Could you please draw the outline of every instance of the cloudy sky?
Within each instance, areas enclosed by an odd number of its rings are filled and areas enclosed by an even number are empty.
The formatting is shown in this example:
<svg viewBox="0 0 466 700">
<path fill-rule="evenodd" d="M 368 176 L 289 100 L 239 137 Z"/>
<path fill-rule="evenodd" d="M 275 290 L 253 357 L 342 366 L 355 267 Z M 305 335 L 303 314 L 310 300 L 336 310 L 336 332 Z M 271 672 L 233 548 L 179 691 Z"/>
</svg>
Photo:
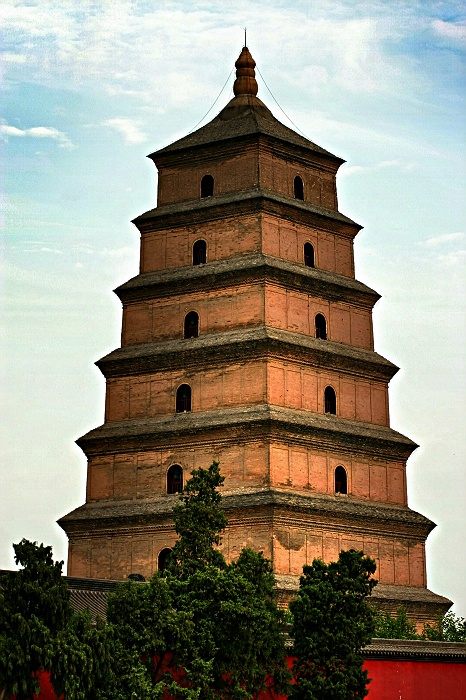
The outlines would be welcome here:
<svg viewBox="0 0 466 700">
<path fill-rule="evenodd" d="M 11 544 L 25 537 L 53 545 L 57 557 L 66 559 L 67 540 L 55 520 L 84 501 L 86 462 L 74 440 L 103 421 L 104 381 L 93 363 L 119 344 L 121 309 L 111 290 L 138 272 L 138 234 L 129 220 L 155 205 L 156 170 L 144 156 L 192 130 L 219 98 L 206 119 L 213 118 L 233 94 L 231 69 L 242 47 L 244 25 L 248 30 L 248 43 L 260 70 L 258 95 L 286 125 L 291 121 L 310 139 L 346 160 L 338 178 L 340 209 L 365 227 L 356 240 L 356 276 L 383 295 L 374 312 L 376 349 L 402 368 L 390 385 L 392 426 L 421 445 L 408 462 L 409 504 L 439 524 L 427 541 L 429 588 L 454 600 L 456 612 L 466 616 L 465 346 L 465 80 L 466 12 L 462 1 L 406 0 L 270 0 L 266 2 L 178 1 L 3 0 L 0 6 L 2 76 L 0 138 L 2 168 L 1 323 L 2 422 L 0 489 L 0 569 L 14 566 Z"/>
</svg>

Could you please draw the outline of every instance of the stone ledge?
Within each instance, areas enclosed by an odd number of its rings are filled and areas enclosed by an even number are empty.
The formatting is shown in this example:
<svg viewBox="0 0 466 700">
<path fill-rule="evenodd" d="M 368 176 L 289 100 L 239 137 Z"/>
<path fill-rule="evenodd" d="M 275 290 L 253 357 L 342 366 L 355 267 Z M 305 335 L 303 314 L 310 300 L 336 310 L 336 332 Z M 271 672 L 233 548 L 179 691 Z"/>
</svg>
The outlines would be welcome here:
<svg viewBox="0 0 466 700">
<path fill-rule="evenodd" d="M 466 643 L 443 642 L 439 642 L 419 640 L 406 640 L 374 638 L 371 643 L 363 649 L 362 653 L 366 659 L 379 658 L 394 658 L 406 660 L 414 659 L 433 660 L 466 663 Z"/>
<path fill-rule="evenodd" d="M 373 590 L 372 594 L 368 600 L 376 608 L 395 615 L 400 606 L 405 607 L 409 616 L 413 617 L 418 622 L 432 622 L 440 612 L 445 614 L 453 603 L 447 598 L 437 594 L 424 587 L 416 586 L 403 586 L 392 584 L 385 584 L 379 583 Z M 291 575 L 275 574 L 278 597 L 281 605 L 287 605 L 295 596 L 299 588 L 300 575 Z M 394 642 L 400 640 L 390 640 Z"/>
<path fill-rule="evenodd" d="M 203 334 L 196 338 L 182 339 L 137 344 L 116 349 L 95 363 L 106 377 L 126 376 L 182 367 L 202 367 L 203 363 L 210 367 L 214 364 L 262 357 L 279 356 L 321 367 L 343 370 L 366 377 L 390 380 L 398 370 L 396 366 L 375 352 L 328 340 L 321 340 L 307 335 L 263 326 Z"/>
<path fill-rule="evenodd" d="M 243 213 L 249 213 L 257 211 L 266 211 L 273 214 L 277 207 L 286 208 L 288 212 L 288 218 L 295 218 L 302 219 L 302 223 L 312 224 L 312 220 L 319 226 L 319 219 L 340 224 L 340 233 L 345 233 L 353 238 L 362 227 L 348 217 L 336 210 L 324 208 L 306 201 L 296 199 L 271 190 L 256 188 L 247 190 L 238 190 L 202 199 L 187 200 L 182 202 L 167 204 L 151 209 L 132 220 L 142 233 L 173 226 L 183 226 L 188 221 L 199 219 L 224 218 L 241 207 Z"/>
<path fill-rule="evenodd" d="M 408 599 L 412 602 L 419 603 L 434 603 L 443 604 L 447 603 L 451 606 L 451 601 L 447 598 L 434 593 L 427 588 L 416 586 L 403 586 L 392 584 L 379 584 L 374 588 L 370 599 L 378 602 L 387 600 L 394 601 L 400 604 Z M 286 591 L 297 592 L 299 588 L 300 575 L 291 575 L 275 574 L 277 584 L 277 588 Z"/>
<path fill-rule="evenodd" d="M 310 268 L 300 264 L 257 253 L 252 253 L 222 260 L 209 262 L 203 265 L 189 266 L 142 273 L 136 276 L 114 290 L 121 301 L 126 302 L 151 299 L 160 297 L 228 287 L 234 284 L 249 282 L 263 282 L 267 280 L 280 283 L 289 288 L 322 296 L 327 299 L 341 300 L 342 292 L 349 302 L 354 302 L 366 308 L 372 308 L 380 297 L 378 293 L 356 279 L 317 268 Z"/>
<path fill-rule="evenodd" d="M 116 422 L 108 422 L 92 430 L 75 442 L 86 452 L 105 453 L 125 448 L 132 449 L 148 449 L 154 446 L 154 440 L 168 440 L 183 437 L 208 440 L 212 440 L 212 431 L 221 431 L 223 439 L 250 439 L 253 433 L 264 437 L 264 430 L 267 437 L 281 435 L 294 436 L 310 445 L 317 444 L 324 446 L 339 444 L 341 449 L 356 449 L 406 459 L 417 446 L 413 441 L 388 427 L 343 419 L 330 415 L 301 410 L 293 410 L 265 404 L 203 412 L 188 412 L 148 419 L 135 419 Z M 233 432 L 229 438 L 228 432 Z"/>
<path fill-rule="evenodd" d="M 271 508 L 275 516 L 280 512 L 306 514 L 333 521 L 349 519 L 369 521 L 373 529 L 375 521 L 386 528 L 395 525 L 404 527 L 411 536 L 415 535 L 419 529 L 424 537 L 435 526 L 428 518 L 404 506 L 339 496 L 291 491 L 286 489 L 245 487 L 226 491 L 222 489 L 222 508 L 226 511 L 234 527 L 234 513 L 242 512 L 242 516 L 252 519 L 272 517 Z M 171 521 L 173 516 L 173 507 L 179 500 L 177 495 L 164 495 L 150 500 L 144 499 L 120 501 L 115 500 L 88 502 L 61 518 L 58 522 L 65 530 L 70 526 L 79 530 L 79 523 L 85 523 L 88 528 L 91 521 L 106 528 L 115 526 L 118 530 L 118 521 L 122 527 L 137 526 L 143 524 L 167 522 Z M 289 579 L 289 585 L 297 587 L 300 578 L 291 576 L 283 579 L 283 585 Z M 316 523 L 304 523 L 308 527 L 312 527 Z M 246 512 L 253 510 L 253 514 L 249 516 Z"/>
</svg>

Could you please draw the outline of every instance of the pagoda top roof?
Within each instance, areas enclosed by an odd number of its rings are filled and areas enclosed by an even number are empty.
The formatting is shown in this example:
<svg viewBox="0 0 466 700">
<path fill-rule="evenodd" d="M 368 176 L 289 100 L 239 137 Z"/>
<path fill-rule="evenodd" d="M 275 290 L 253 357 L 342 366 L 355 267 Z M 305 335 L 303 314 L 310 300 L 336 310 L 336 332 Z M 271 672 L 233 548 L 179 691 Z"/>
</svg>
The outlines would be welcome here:
<svg viewBox="0 0 466 700">
<path fill-rule="evenodd" d="M 257 96 L 257 84 L 254 71 L 255 63 L 247 47 L 244 47 L 236 63 L 236 78 L 233 88 L 235 96 L 212 121 L 192 133 L 149 155 L 151 159 L 156 160 L 161 156 L 189 149 L 238 138 L 257 135 L 269 136 L 307 150 L 336 162 L 341 165 L 345 161 L 292 130 L 280 122 Z"/>
</svg>

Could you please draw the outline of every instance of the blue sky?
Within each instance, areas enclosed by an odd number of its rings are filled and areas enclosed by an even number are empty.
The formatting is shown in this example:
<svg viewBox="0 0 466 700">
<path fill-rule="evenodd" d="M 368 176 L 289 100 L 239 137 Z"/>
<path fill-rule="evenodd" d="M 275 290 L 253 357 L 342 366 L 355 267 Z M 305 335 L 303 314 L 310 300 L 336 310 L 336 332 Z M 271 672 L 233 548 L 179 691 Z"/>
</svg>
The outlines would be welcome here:
<svg viewBox="0 0 466 700">
<path fill-rule="evenodd" d="M 390 385 L 392 426 L 422 445 L 408 462 L 409 504 L 439 524 L 428 540 L 428 587 L 455 600 L 455 611 L 466 616 L 464 531 L 466 527 L 465 358 L 465 76 L 466 12 L 462 2 L 398 1 L 351 2 L 346 0 L 244 2 L 112 2 L 4 0 L 0 7 L 2 79 L 0 137 L 4 226 L 1 233 L 2 423 L 0 490 L 0 568 L 13 566 L 11 543 L 25 537 L 52 544 L 58 557 L 66 558 L 66 539 L 54 521 L 84 501 L 85 459 L 73 440 L 103 421 L 104 381 L 92 363 L 119 344 L 121 310 L 111 290 L 138 272 L 138 235 L 130 220 L 155 205 L 156 170 L 145 156 L 192 130 L 218 96 L 242 47 L 244 25 L 248 28 L 248 45 L 283 115 L 259 75 L 259 96 L 286 125 L 289 117 L 307 137 L 346 160 L 338 178 L 340 210 L 365 226 L 355 245 L 357 277 L 384 295 L 374 311 L 376 349 L 402 368 Z M 207 119 L 212 118 L 231 97 L 232 76 Z"/>
</svg>

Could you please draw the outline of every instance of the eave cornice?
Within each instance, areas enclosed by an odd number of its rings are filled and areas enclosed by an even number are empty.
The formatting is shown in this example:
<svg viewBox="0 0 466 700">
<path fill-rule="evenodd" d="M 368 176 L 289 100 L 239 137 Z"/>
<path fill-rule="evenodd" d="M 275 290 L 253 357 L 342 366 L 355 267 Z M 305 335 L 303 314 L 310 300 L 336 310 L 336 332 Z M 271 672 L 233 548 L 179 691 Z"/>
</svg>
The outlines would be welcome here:
<svg viewBox="0 0 466 700">
<path fill-rule="evenodd" d="M 296 161 L 301 162 L 304 166 L 335 174 L 346 160 L 320 149 L 309 148 L 277 137 L 262 133 L 253 133 L 218 141 L 207 145 L 203 144 L 166 152 L 160 151 L 147 155 L 161 171 L 164 167 L 174 168 L 187 165 L 185 160 L 189 159 L 190 165 L 214 162 L 218 160 L 223 160 L 244 154 L 245 150 L 253 148 L 258 154 L 260 158 L 260 153 L 271 153 L 282 158 L 291 158 Z"/>
<path fill-rule="evenodd" d="M 116 422 L 108 422 L 84 435 L 76 441 L 87 455 L 116 453 L 126 451 L 136 451 L 153 450 L 155 445 L 168 445 L 174 442 L 187 442 L 193 446 L 214 441 L 239 443 L 253 439 L 286 439 L 311 447 L 318 447 L 322 449 L 336 449 L 340 452 L 356 453 L 397 460 L 406 460 L 417 446 L 414 442 L 386 426 L 341 419 L 336 416 L 263 404 L 254 406 L 199 412 L 180 413 L 148 419 L 134 419 Z"/>
<path fill-rule="evenodd" d="M 226 511 L 230 527 L 235 528 L 236 520 L 247 521 L 251 527 L 256 520 L 272 520 L 278 527 L 280 522 L 287 523 L 290 518 L 307 527 L 343 528 L 380 534 L 424 540 L 436 525 L 429 519 L 405 506 L 396 506 L 382 502 L 366 501 L 355 498 L 321 494 L 299 492 L 283 489 L 266 487 L 262 488 L 247 487 L 231 491 L 222 489 L 221 507 Z M 86 534 L 93 530 L 124 529 L 132 527 L 172 527 L 173 507 L 179 500 L 178 496 L 161 496 L 152 500 L 89 502 L 66 515 L 58 521 L 65 531 L 82 532 Z"/>
<path fill-rule="evenodd" d="M 290 221 L 326 231 L 331 231 L 352 240 L 362 227 L 338 211 L 325 208 L 271 191 L 259 189 L 233 192 L 197 200 L 193 200 L 162 206 L 148 211 L 132 220 L 142 235 L 164 229 L 198 224 L 206 222 L 255 213 L 267 213 Z"/>
<path fill-rule="evenodd" d="M 389 381 L 398 370 L 396 366 L 381 356 L 374 352 L 339 343 L 318 339 L 305 335 L 263 326 L 202 335 L 196 338 L 174 340 L 126 346 L 115 350 L 95 363 L 106 378 L 145 374 L 182 368 L 189 369 L 193 368 L 202 371 L 203 367 L 222 366 L 226 363 L 266 358 L 274 358 L 297 362 L 309 366 L 336 370 L 370 379 Z"/>
<path fill-rule="evenodd" d="M 122 302 L 134 302 L 200 291 L 212 291 L 243 283 L 262 283 L 268 281 L 280 284 L 286 288 L 304 292 L 330 300 L 339 301 L 343 298 L 348 302 L 357 304 L 365 308 L 372 308 L 380 297 L 378 293 L 355 279 L 317 268 L 313 268 L 258 253 L 252 253 L 206 264 L 152 272 L 141 273 L 114 290 Z"/>
</svg>

